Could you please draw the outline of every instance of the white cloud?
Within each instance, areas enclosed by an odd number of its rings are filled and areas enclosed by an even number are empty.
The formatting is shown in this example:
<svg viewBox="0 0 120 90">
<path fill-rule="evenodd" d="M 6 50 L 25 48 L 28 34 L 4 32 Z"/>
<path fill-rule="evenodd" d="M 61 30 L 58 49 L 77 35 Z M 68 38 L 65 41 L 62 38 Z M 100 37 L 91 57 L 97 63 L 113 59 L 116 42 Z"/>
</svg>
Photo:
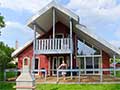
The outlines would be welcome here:
<svg viewBox="0 0 120 90">
<path fill-rule="evenodd" d="M 101 19 L 114 20 L 112 21 L 118 20 L 118 17 L 120 20 L 120 14 L 119 9 L 120 11 L 120 6 L 118 3 L 117 5 L 117 0 L 70 0 L 70 1 L 67 6 L 69 8 L 76 10 L 76 13 L 81 16 L 84 17 L 92 17 L 92 19 Z"/>
<path fill-rule="evenodd" d="M 51 1 L 52 0 L 12 0 L 14 1 L 8 0 L 0 0 L 1 6 L 1 7 L 6 8 L 7 8 L 18 11 L 19 9 L 19 11 L 26 10 L 30 11 L 31 12 L 35 12 L 39 10 L 40 8 L 41 10 L 41 7 L 45 6 L 45 5 Z"/>
<path fill-rule="evenodd" d="M 5 30 L 6 31 L 7 29 L 7 31 L 12 29 L 13 30 L 9 32 L 12 32 L 14 30 L 15 31 L 20 30 L 24 33 L 31 33 L 32 29 L 31 31 L 27 26 L 22 24 L 18 22 L 10 21 L 6 21 L 6 25 L 5 28 L 2 28 L 3 32 Z"/>
<path fill-rule="evenodd" d="M 10 21 L 6 21 L 6 27 L 5 28 L 11 27 L 18 28 L 22 28 L 23 26 L 21 23 L 17 22 Z"/>
</svg>

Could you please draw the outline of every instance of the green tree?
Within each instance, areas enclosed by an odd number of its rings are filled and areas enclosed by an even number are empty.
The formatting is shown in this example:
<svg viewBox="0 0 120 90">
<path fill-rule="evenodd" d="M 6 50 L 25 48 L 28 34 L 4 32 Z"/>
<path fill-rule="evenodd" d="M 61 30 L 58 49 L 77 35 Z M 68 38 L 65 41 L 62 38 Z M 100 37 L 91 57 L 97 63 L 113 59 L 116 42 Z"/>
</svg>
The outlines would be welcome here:
<svg viewBox="0 0 120 90">
<path fill-rule="evenodd" d="M 6 45 L 2 42 L 0 42 L 0 65 L 2 72 L 4 68 L 8 68 L 11 63 L 10 62 L 14 60 L 12 56 L 11 58 L 11 55 L 14 50 L 15 49 L 11 48 L 7 45 Z"/>
<path fill-rule="evenodd" d="M 5 26 L 4 17 L 0 15 L 0 28 L 6 27 Z"/>
<path fill-rule="evenodd" d="M 1 35 L 1 28 L 5 27 L 4 17 L 0 14 L 0 37 Z"/>
</svg>

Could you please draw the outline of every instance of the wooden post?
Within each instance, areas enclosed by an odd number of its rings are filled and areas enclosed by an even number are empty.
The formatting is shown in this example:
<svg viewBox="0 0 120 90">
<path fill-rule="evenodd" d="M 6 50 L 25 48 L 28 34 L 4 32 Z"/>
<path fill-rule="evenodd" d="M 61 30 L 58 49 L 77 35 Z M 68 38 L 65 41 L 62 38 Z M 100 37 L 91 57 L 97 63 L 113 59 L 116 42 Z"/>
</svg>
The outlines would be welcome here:
<svg viewBox="0 0 120 90">
<path fill-rule="evenodd" d="M 116 77 L 116 58 L 114 54 L 113 57 L 113 61 L 114 65 L 113 63 L 114 67 L 114 77 Z"/>
<path fill-rule="evenodd" d="M 71 63 L 71 67 L 70 67 L 72 71 L 73 61 L 72 63 L 73 56 L 72 58 L 73 49 L 72 36 L 72 27 L 73 29 L 72 24 L 72 20 L 70 16 L 70 46 L 71 50 L 70 57 Z M 71 71 L 71 78 L 72 80 L 72 76 L 73 76 Z"/>
</svg>

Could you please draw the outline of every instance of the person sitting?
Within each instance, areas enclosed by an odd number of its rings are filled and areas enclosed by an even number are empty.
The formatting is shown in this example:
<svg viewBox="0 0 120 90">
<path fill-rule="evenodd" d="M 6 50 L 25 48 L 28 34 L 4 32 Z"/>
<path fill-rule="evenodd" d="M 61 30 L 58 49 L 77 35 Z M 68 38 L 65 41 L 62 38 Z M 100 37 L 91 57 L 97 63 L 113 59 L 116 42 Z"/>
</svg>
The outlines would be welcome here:
<svg viewBox="0 0 120 90">
<path fill-rule="evenodd" d="M 59 69 L 63 69 L 63 70 L 67 69 L 67 65 L 64 61 L 63 59 L 62 64 L 57 68 Z M 67 79 L 65 78 L 66 74 L 66 72 L 64 71 L 62 71 L 63 80 Z"/>
</svg>

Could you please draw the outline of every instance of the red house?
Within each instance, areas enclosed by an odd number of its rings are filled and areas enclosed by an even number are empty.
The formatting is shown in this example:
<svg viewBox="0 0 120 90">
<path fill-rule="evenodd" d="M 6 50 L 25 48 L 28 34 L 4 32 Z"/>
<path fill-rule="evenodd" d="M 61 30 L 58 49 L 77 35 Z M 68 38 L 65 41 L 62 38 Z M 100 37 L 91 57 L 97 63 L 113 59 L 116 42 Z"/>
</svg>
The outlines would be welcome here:
<svg viewBox="0 0 120 90">
<path fill-rule="evenodd" d="M 31 69 L 35 70 L 42 69 L 48 70 L 47 71 L 47 75 L 56 75 L 56 71 L 58 66 L 62 63 L 62 59 L 63 60 L 67 63 L 68 67 L 68 69 L 82 69 L 81 74 L 86 74 L 84 75 L 90 74 L 94 75 L 100 73 L 100 71 L 95 71 L 93 70 L 98 69 L 110 68 L 110 58 L 114 58 L 115 62 L 115 58 L 120 56 L 120 52 L 118 48 L 116 48 L 95 34 L 90 31 L 87 27 L 79 23 L 80 18 L 74 13 L 60 5 L 55 2 L 50 2 L 47 6 L 43 8 L 36 14 L 31 18 L 29 20 L 27 24 L 33 31 L 34 29 L 34 39 L 32 40 L 27 42 L 23 47 L 19 48 L 15 51 L 12 54 L 13 57 L 17 57 L 18 59 L 18 68 L 21 69 L 23 61 L 25 57 L 29 57 L 31 61 Z M 109 71 L 103 71 L 104 74 L 109 74 Z M 35 75 L 36 74 L 39 74 L 36 70 Z M 90 70 L 90 69 L 94 71 L 88 71 Z"/>
</svg>

